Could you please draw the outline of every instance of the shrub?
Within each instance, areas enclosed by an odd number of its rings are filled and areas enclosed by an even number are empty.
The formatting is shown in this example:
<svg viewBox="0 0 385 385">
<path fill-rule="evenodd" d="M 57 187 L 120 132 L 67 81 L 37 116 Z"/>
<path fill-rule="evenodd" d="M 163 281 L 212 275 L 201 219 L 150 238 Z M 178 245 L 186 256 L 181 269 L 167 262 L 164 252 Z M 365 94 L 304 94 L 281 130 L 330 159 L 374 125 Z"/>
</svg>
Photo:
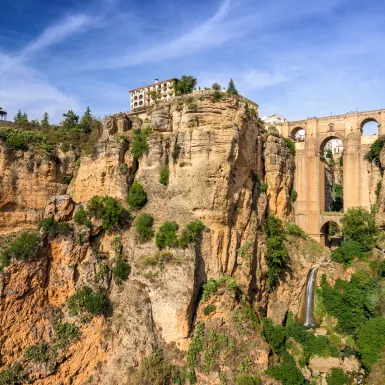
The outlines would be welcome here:
<svg viewBox="0 0 385 385">
<path fill-rule="evenodd" d="M 282 352 L 285 348 L 286 332 L 283 326 L 279 325 L 275 326 L 270 318 L 263 318 L 262 323 L 263 321 L 263 333 L 266 340 L 275 352 L 278 353 Z"/>
<path fill-rule="evenodd" d="M 57 342 L 57 346 L 61 348 L 64 348 L 68 347 L 71 343 L 75 341 L 80 337 L 81 333 L 79 329 L 76 325 L 69 323 L 56 323 L 54 327 L 56 334 L 55 338 Z"/>
<path fill-rule="evenodd" d="M 184 75 L 177 81 L 176 88 L 177 94 L 182 95 L 192 93 L 193 90 L 197 83 L 197 79 L 194 77 L 190 75 Z"/>
<path fill-rule="evenodd" d="M 260 182 L 259 186 L 260 188 L 260 192 L 262 193 L 266 193 L 268 189 L 268 184 L 266 183 Z"/>
<path fill-rule="evenodd" d="M 127 163 L 122 163 L 119 168 L 119 170 L 120 174 L 125 175 L 127 175 L 129 171 L 129 167 L 128 167 Z"/>
<path fill-rule="evenodd" d="M 287 223 L 286 226 L 287 233 L 290 235 L 292 235 L 300 237 L 304 239 L 307 239 L 307 235 L 306 234 L 300 227 L 293 223 Z"/>
<path fill-rule="evenodd" d="M 108 231 L 111 231 L 119 227 L 123 224 L 125 211 L 123 207 L 117 199 L 107 196 L 101 197 L 96 196 L 92 197 L 88 206 L 88 215 L 95 217 L 101 220 L 101 224 L 102 228 Z"/>
<path fill-rule="evenodd" d="M 136 180 L 133 183 L 127 196 L 127 202 L 129 206 L 132 210 L 138 210 L 144 207 L 144 206 L 147 202 L 147 195 L 142 185 Z"/>
<path fill-rule="evenodd" d="M 49 152 L 53 150 L 52 146 L 48 142 L 48 138 L 42 132 L 31 130 L 22 129 L 18 129 L 10 127 L 0 127 L 0 140 L 4 141 L 7 147 L 12 149 L 17 150 L 27 151 L 30 146 L 34 146 L 38 148 L 47 150 Z"/>
<path fill-rule="evenodd" d="M 257 112 L 255 108 L 249 108 L 249 110 L 251 114 L 256 116 L 257 114 Z"/>
<path fill-rule="evenodd" d="M 98 315 L 102 314 L 106 311 L 107 307 L 107 300 L 102 292 L 93 292 L 89 287 L 85 286 L 77 291 L 68 299 L 67 304 L 69 312 L 71 316 L 79 315 L 85 311 L 92 315 Z"/>
<path fill-rule="evenodd" d="M 283 352 L 282 357 L 281 366 L 272 366 L 268 368 L 267 373 L 273 378 L 281 381 L 283 385 L 303 385 L 307 383 L 303 376 L 301 372 L 298 368 L 294 359 L 288 352 Z"/>
<path fill-rule="evenodd" d="M 211 313 L 216 311 L 216 306 L 212 304 L 210 304 L 206 306 L 203 310 L 204 315 L 206 315 L 206 316 L 210 314 Z"/>
<path fill-rule="evenodd" d="M 63 184 L 68 184 L 66 185 L 70 184 L 70 183 L 72 179 L 72 177 L 70 176 L 64 176 L 63 179 Z"/>
<path fill-rule="evenodd" d="M 214 101 L 215 102 L 219 102 L 224 96 L 224 94 L 219 90 L 220 91 L 216 90 L 214 93 L 213 97 Z"/>
<path fill-rule="evenodd" d="M 88 218 L 87 214 L 83 206 L 80 206 L 77 212 L 75 213 L 74 218 L 74 222 L 80 225 L 83 225 L 89 228 L 93 227 L 91 222 Z"/>
<path fill-rule="evenodd" d="M 130 265 L 124 261 L 118 260 L 115 265 L 115 266 L 112 271 L 112 274 L 114 279 L 117 284 L 121 284 L 122 282 L 127 280 L 131 269 Z"/>
<path fill-rule="evenodd" d="M 237 255 L 245 259 L 249 259 L 249 254 L 248 252 L 252 242 L 246 241 L 242 247 L 240 247 L 237 251 Z"/>
<path fill-rule="evenodd" d="M 197 242 L 198 239 L 201 233 L 205 228 L 205 227 L 201 221 L 193 221 L 188 224 L 182 232 L 181 236 L 178 241 L 178 246 L 182 248 L 187 248 L 188 244 Z"/>
<path fill-rule="evenodd" d="M 291 202 L 294 202 L 292 203 L 296 202 L 296 201 L 298 197 L 298 192 L 297 194 L 296 190 L 292 189 L 290 193 L 290 198 Z"/>
<path fill-rule="evenodd" d="M 172 154 L 172 156 L 174 163 L 176 163 L 179 157 L 181 151 L 181 147 L 176 143 L 175 143 Z"/>
<path fill-rule="evenodd" d="M 148 151 L 148 144 L 147 142 L 149 134 L 145 132 L 139 130 L 135 130 L 134 132 L 134 136 L 133 141 L 131 148 L 131 152 L 136 159 L 140 158 L 142 155 Z"/>
<path fill-rule="evenodd" d="M 217 83 L 213 83 L 212 88 L 212 90 L 216 91 L 220 91 L 221 89 L 221 85 Z"/>
<path fill-rule="evenodd" d="M 214 278 L 210 278 L 204 285 L 203 283 L 202 297 L 203 301 L 208 301 L 212 294 L 216 294 L 218 289 L 218 287 L 222 286 L 227 288 L 233 291 L 237 291 L 237 284 L 234 278 L 226 275 L 222 275 L 219 279 L 215 280 Z"/>
<path fill-rule="evenodd" d="M 166 247 L 177 247 L 178 245 L 178 241 L 176 231 L 177 233 L 178 228 L 178 224 L 175 222 L 166 221 L 159 229 L 156 235 L 156 237 L 155 242 L 160 251 Z"/>
<path fill-rule="evenodd" d="M 385 142 L 385 136 L 381 136 L 371 145 L 370 149 L 366 154 L 364 158 L 370 162 L 375 162 L 375 164 L 380 165 L 380 154 L 382 149 L 383 149 Z"/>
<path fill-rule="evenodd" d="M 167 165 L 165 166 L 164 166 L 160 173 L 159 182 L 165 186 L 167 186 L 169 183 L 169 166 Z"/>
<path fill-rule="evenodd" d="M 50 235 L 54 236 L 59 235 L 63 235 L 65 236 L 69 234 L 71 230 L 71 226 L 68 223 L 64 222 L 57 222 L 53 219 L 49 217 L 43 219 L 39 221 L 38 225 L 38 229 L 44 236 L 48 236 Z"/>
<path fill-rule="evenodd" d="M 25 261 L 36 256 L 38 244 L 39 244 L 40 238 L 39 234 L 34 231 L 28 231 L 23 233 L 15 239 L 12 242 L 6 249 L 2 251 L 0 255 L 1 269 L 9 265 L 11 260 L 11 259 L 15 258 L 17 260 Z"/>
<path fill-rule="evenodd" d="M 295 156 L 295 143 L 289 138 L 283 138 L 285 144 L 288 150 L 289 154 Z"/>
<path fill-rule="evenodd" d="M 366 210 L 360 207 L 358 208 L 350 208 L 344 215 L 341 221 L 342 223 L 342 230 L 345 236 L 349 240 L 353 240 L 362 244 L 369 250 L 375 246 L 379 231 L 376 225 L 374 217 Z"/>
<path fill-rule="evenodd" d="M 333 190 L 333 211 L 339 212 L 340 211 L 343 209 L 343 186 L 339 184 L 334 184 Z M 342 158 L 343 157 L 339 158 L 342 159 Z"/>
<path fill-rule="evenodd" d="M 381 352 L 385 346 L 385 317 L 377 317 L 367 321 L 363 326 L 359 328 L 357 338 L 357 345 L 360 358 L 365 367 L 369 369 L 378 361 L 381 356 Z"/>
<path fill-rule="evenodd" d="M 328 385 L 344 385 L 349 383 L 349 377 L 345 374 L 343 370 L 339 368 L 332 368 L 331 372 L 327 374 L 326 379 Z"/>
<path fill-rule="evenodd" d="M 135 229 L 138 237 L 141 242 L 145 242 L 149 240 L 153 237 L 154 233 L 153 226 L 153 222 L 154 222 L 153 218 L 150 214 L 144 213 L 140 213 L 142 214 L 139 214 L 135 221 Z"/>
<path fill-rule="evenodd" d="M 189 103 L 188 106 L 188 111 L 193 112 L 197 112 L 198 106 L 196 102 L 193 101 Z"/>
<path fill-rule="evenodd" d="M 366 255 L 367 248 L 360 243 L 355 241 L 350 240 L 348 241 L 341 242 L 341 246 L 334 250 L 331 255 L 333 261 L 340 263 L 344 263 L 345 265 L 349 266 L 356 256 L 360 259 L 364 258 Z"/>
<path fill-rule="evenodd" d="M 260 379 L 256 376 L 243 375 L 236 377 L 236 385 L 260 385 L 261 383 Z"/>
<path fill-rule="evenodd" d="M 49 359 L 49 344 L 44 342 L 41 342 L 41 343 L 34 345 L 29 346 L 25 349 L 24 353 L 24 357 L 26 360 L 30 360 L 36 362 L 47 362 Z"/>
<path fill-rule="evenodd" d="M 23 374 L 22 376 L 21 371 L 22 369 L 20 365 L 16 365 L 12 367 L 9 366 L 5 369 L 0 371 L 0 385 L 15 385 L 20 384 L 23 379 Z"/>
</svg>

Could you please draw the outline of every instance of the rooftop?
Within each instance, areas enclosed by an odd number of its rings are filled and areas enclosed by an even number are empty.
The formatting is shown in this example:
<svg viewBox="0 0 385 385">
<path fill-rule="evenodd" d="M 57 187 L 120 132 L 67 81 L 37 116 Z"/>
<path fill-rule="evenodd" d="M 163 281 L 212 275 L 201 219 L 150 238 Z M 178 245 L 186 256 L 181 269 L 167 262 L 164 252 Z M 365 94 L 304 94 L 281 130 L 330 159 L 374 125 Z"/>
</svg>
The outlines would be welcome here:
<svg viewBox="0 0 385 385">
<path fill-rule="evenodd" d="M 161 84 L 166 82 L 170 82 L 176 80 L 176 78 L 171 78 L 173 79 L 163 80 L 165 81 L 160 81 L 157 83 L 155 83 L 148 85 L 140 87 L 130 90 L 128 91 L 131 92 L 142 89 L 148 87 L 154 86 L 158 84 Z"/>
</svg>

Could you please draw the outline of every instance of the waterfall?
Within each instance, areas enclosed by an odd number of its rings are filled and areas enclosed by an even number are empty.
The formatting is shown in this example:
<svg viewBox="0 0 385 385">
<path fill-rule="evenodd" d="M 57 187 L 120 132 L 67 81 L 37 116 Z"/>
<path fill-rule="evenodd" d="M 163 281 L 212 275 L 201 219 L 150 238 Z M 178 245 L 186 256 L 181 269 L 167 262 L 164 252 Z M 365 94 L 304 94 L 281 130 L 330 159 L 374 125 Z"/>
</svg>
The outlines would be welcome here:
<svg viewBox="0 0 385 385">
<path fill-rule="evenodd" d="M 306 327 L 315 327 L 316 323 L 313 317 L 314 297 L 314 290 L 316 274 L 319 266 L 316 266 L 311 269 L 309 274 L 308 277 L 306 288 L 306 293 L 304 313 L 304 324 L 302 324 Z"/>
</svg>

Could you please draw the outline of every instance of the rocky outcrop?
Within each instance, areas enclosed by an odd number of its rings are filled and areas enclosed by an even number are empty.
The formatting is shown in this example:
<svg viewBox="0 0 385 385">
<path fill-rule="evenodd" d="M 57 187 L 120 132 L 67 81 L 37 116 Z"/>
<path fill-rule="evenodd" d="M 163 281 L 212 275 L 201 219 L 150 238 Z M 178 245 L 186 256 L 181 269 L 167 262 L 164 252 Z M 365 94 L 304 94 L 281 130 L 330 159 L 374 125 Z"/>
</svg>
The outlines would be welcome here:
<svg viewBox="0 0 385 385">
<path fill-rule="evenodd" d="M 0 232 L 14 232 L 27 227 L 34 227 L 38 221 L 42 218 L 46 204 L 50 197 L 56 195 L 65 193 L 67 185 L 63 183 L 64 177 L 71 177 L 74 168 L 75 160 L 75 155 L 71 152 L 65 153 L 58 151 L 58 159 L 54 160 L 48 159 L 44 153 L 32 150 L 26 152 L 20 151 L 13 151 L 0 142 Z"/>
<path fill-rule="evenodd" d="M 290 196 L 293 185 L 295 164 L 293 156 L 290 152 L 283 138 L 281 138 L 277 129 L 273 127 L 269 127 L 267 134 L 266 143 L 264 153 L 266 178 L 265 176 L 268 187 L 267 191 L 269 210 L 283 220 L 288 221 L 293 218 L 293 214 L 292 205 L 290 200 Z"/>
<path fill-rule="evenodd" d="M 383 170 L 385 169 L 385 146 L 380 153 L 380 164 L 377 166 L 372 163 L 371 167 L 374 169 L 373 175 L 372 179 L 373 179 L 371 191 L 371 197 L 373 194 L 376 199 L 376 221 L 378 226 L 385 229 L 385 178 Z"/>
</svg>

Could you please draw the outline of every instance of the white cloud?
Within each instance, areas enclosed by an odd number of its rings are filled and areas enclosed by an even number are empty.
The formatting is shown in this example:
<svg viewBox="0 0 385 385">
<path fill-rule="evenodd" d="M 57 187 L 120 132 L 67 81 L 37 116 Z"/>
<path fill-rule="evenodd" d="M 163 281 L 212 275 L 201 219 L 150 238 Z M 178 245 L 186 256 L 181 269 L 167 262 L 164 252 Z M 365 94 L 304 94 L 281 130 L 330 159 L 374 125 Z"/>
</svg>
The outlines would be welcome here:
<svg viewBox="0 0 385 385">
<path fill-rule="evenodd" d="M 48 112 L 52 121 L 58 122 L 62 118 L 62 113 L 69 109 L 78 110 L 78 102 L 73 98 L 65 94 L 49 83 L 40 73 L 16 60 L 0 52 L 0 99 L 2 102 L 2 107 L 9 113 L 8 118 L 10 121 L 19 108 L 28 113 L 29 119 L 41 119 L 44 112 Z"/>
</svg>

